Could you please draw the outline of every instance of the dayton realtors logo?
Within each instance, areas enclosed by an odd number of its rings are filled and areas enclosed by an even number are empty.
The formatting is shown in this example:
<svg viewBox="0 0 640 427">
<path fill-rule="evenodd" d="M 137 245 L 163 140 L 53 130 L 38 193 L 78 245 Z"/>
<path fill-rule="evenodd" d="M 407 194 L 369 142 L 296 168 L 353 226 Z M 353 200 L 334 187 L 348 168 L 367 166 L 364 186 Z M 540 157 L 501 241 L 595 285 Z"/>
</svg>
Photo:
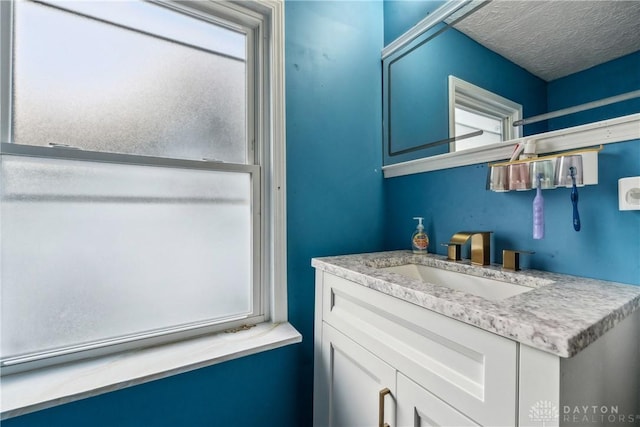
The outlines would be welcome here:
<svg viewBox="0 0 640 427">
<path fill-rule="evenodd" d="M 552 422 L 557 420 L 559 415 L 558 410 L 552 402 L 546 401 L 537 401 L 529 410 L 529 417 L 531 421 L 537 422 L 541 422 L 543 427 L 544 427 L 546 422 Z"/>
<path fill-rule="evenodd" d="M 640 414 L 630 414 L 620 413 L 618 405 L 577 405 L 573 406 L 567 405 L 562 406 L 562 422 L 566 425 L 586 426 L 590 424 L 601 425 L 608 423 L 617 425 L 628 424 L 632 425 L 640 421 Z M 559 412 L 556 406 L 550 401 L 539 401 L 530 407 L 529 412 L 529 420 L 540 423 L 544 427 L 546 423 L 558 422 L 559 416 Z"/>
<path fill-rule="evenodd" d="M 601 405 L 584 405 L 568 406 L 566 404 L 563 408 L 563 423 L 573 423 L 580 426 L 587 425 L 591 423 L 601 425 L 604 423 L 615 423 L 615 425 L 628 424 L 633 424 L 640 421 L 640 414 L 621 414 L 617 405 L 613 406 Z"/>
</svg>

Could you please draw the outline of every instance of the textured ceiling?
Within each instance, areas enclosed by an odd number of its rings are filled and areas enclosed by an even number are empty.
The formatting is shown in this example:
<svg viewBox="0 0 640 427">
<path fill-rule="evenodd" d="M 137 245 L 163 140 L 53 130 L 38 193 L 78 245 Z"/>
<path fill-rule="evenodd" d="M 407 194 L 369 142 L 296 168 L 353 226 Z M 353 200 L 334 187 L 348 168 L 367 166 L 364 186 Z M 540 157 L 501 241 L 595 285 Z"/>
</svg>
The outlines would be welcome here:
<svg viewBox="0 0 640 427">
<path fill-rule="evenodd" d="M 455 28 L 487 47 L 545 80 L 550 81 L 622 56 L 640 49 L 640 1 L 602 0 L 595 1 L 571 0 L 538 1 L 526 0 L 493 0 L 456 24 Z"/>
</svg>

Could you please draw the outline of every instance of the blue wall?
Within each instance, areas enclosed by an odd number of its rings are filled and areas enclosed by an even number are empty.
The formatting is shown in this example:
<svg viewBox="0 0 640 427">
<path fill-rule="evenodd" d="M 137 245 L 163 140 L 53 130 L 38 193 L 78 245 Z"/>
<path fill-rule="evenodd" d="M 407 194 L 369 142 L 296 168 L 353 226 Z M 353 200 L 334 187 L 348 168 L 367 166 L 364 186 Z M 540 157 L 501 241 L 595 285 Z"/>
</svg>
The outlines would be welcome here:
<svg viewBox="0 0 640 427">
<path fill-rule="evenodd" d="M 579 207 L 582 225 L 580 233 L 572 229 L 572 211 L 569 189 L 543 190 L 545 205 L 546 237 L 542 240 L 532 239 L 532 211 L 533 191 L 496 193 L 485 190 L 487 167 L 483 164 L 413 175 L 385 180 L 386 195 L 387 249 L 409 249 L 410 236 L 415 226 L 412 216 L 424 216 L 426 229 L 431 240 L 429 251 L 446 255 L 446 248 L 438 246 L 450 238 L 457 231 L 473 229 L 494 231 L 492 250 L 495 262 L 501 262 L 502 249 L 516 249 L 533 250 L 537 254 L 523 257 L 524 265 L 531 268 L 635 284 L 640 284 L 640 211 L 618 211 L 617 182 L 620 177 L 640 175 L 640 141 L 606 145 L 599 158 L 599 185 L 579 188 Z"/>
<path fill-rule="evenodd" d="M 370 1 L 338 1 L 314 2 L 295 1 L 287 3 L 286 71 L 287 75 L 287 129 L 289 292 L 290 318 L 305 337 L 300 361 L 296 368 L 300 384 L 302 419 L 298 426 L 311 426 L 311 420 L 314 287 L 314 271 L 309 264 L 312 257 L 382 250 L 384 225 L 381 213 L 383 209 L 383 181 L 381 171 L 381 78 L 380 53 L 383 46 L 382 21 L 382 3 Z"/>
<path fill-rule="evenodd" d="M 394 0 L 384 0 L 384 46 L 389 44 L 419 22 L 428 14 L 432 12 L 445 3 L 445 1 L 431 0 L 404 0 L 400 1 Z"/>
<path fill-rule="evenodd" d="M 617 95 L 640 89 L 640 51 L 633 53 L 598 66 L 549 82 L 547 88 L 548 110 L 553 111 Z M 640 112 L 640 98 L 629 100 L 549 120 L 549 126 L 550 130 L 563 128 Z"/>
<path fill-rule="evenodd" d="M 381 87 L 380 52 L 383 46 L 382 2 L 306 2 L 294 1 L 285 3 L 286 23 L 286 52 L 288 211 L 289 319 L 303 335 L 303 343 L 232 361 L 165 379 L 3 421 L 3 427 L 168 426 L 290 427 L 310 426 L 312 418 L 314 273 L 310 265 L 311 256 L 383 250 L 383 187 L 381 175 Z"/>
</svg>

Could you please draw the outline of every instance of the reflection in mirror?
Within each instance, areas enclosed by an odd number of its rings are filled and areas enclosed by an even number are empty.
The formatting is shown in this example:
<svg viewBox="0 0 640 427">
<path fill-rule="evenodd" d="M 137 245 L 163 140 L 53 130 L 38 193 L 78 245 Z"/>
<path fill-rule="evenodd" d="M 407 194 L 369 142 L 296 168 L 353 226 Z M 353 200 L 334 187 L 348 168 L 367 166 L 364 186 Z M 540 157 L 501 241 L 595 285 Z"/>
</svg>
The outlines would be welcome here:
<svg viewBox="0 0 640 427">
<path fill-rule="evenodd" d="M 478 146 L 640 112 L 640 1 L 607 1 L 591 2 L 557 1 L 518 2 L 495 0 L 491 2 L 455 2 L 463 6 L 453 8 L 451 0 L 441 7 L 453 12 L 443 20 L 437 10 L 428 16 L 439 18 L 425 27 L 423 32 L 400 46 L 383 51 L 384 165 L 474 148 Z M 597 101 L 597 105 L 613 96 L 616 103 L 583 111 L 557 117 L 542 116 L 542 120 L 523 121 L 521 120 Z M 459 98 L 451 88 L 450 75 L 464 87 L 474 87 L 480 95 L 471 98 L 461 90 Z M 497 112 L 491 96 L 505 101 Z M 477 130 L 475 136 L 469 137 L 470 130 Z"/>
<path fill-rule="evenodd" d="M 520 137 L 520 127 L 514 127 L 513 123 L 522 118 L 522 106 L 512 101 L 453 76 L 449 76 L 448 82 L 449 88 L 449 135 L 457 138 L 481 130 L 482 134 L 474 137 L 455 140 L 451 143 L 450 152 L 459 151 L 501 142 Z"/>
</svg>

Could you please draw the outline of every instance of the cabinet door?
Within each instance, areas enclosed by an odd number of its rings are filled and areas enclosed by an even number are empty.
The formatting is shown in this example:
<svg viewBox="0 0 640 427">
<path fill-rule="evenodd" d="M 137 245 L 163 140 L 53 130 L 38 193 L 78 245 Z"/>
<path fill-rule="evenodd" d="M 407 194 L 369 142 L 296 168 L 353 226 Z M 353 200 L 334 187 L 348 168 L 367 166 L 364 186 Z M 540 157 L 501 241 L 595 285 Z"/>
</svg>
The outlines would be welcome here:
<svg viewBox="0 0 640 427">
<path fill-rule="evenodd" d="M 322 381 L 326 384 L 317 391 L 324 389 L 320 396 L 316 396 L 314 412 L 314 426 L 319 427 L 374 427 L 379 425 L 380 392 L 388 387 L 390 393 L 383 397 L 384 422 L 395 427 L 395 370 L 371 353 L 332 327 L 323 323 L 322 338 L 322 367 L 320 371 L 323 378 L 316 378 L 316 381 Z"/>
<path fill-rule="evenodd" d="M 447 427 L 480 426 L 479 425 L 455 409 L 409 379 L 400 373 L 397 373 L 397 423 L 398 427 Z"/>
</svg>

